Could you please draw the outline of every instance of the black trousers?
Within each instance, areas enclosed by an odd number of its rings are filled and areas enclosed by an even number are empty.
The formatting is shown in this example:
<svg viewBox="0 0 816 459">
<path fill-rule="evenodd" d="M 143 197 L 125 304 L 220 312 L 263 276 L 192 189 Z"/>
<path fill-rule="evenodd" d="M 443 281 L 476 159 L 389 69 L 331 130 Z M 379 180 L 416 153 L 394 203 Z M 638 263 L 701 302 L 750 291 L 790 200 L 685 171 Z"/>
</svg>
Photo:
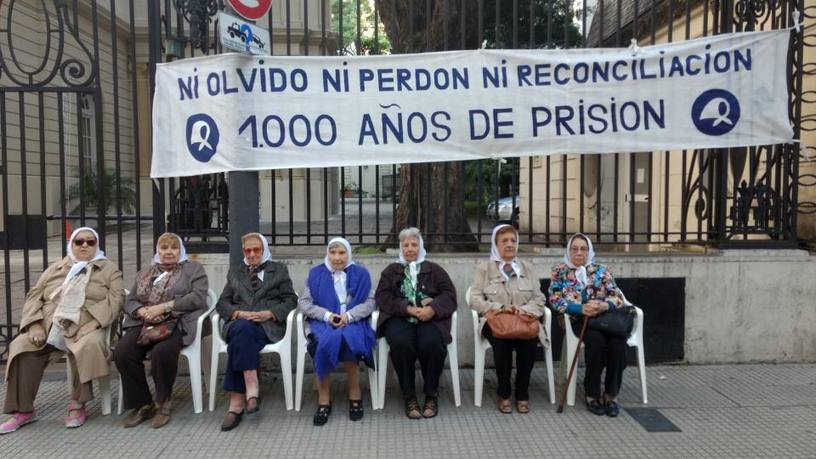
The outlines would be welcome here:
<svg viewBox="0 0 816 459">
<path fill-rule="evenodd" d="M 603 393 L 610 397 L 616 397 L 620 390 L 623 372 L 626 366 L 626 339 L 587 328 L 584 337 L 584 343 L 585 349 L 584 353 L 585 363 L 584 389 L 587 397 L 601 399 L 601 379 L 604 368 L 606 369 L 604 377 L 604 388 Z M 581 321 L 577 321 L 571 325 L 577 336 L 580 332 Z"/>
<path fill-rule="evenodd" d="M 531 374 L 533 368 L 536 349 L 538 339 L 523 340 L 519 339 L 504 339 L 494 337 L 488 325 L 485 324 L 482 335 L 490 342 L 493 349 L 494 362 L 498 383 L 497 394 L 500 399 L 509 399 L 511 395 L 511 376 L 513 364 L 513 351 L 516 351 L 516 373 L 515 388 L 516 400 L 529 401 L 529 386 Z"/>
<path fill-rule="evenodd" d="M 122 378 L 124 405 L 125 409 L 135 409 L 153 402 L 146 377 L 144 361 L 148 352 L 150 352 L 151 372 L 156 391 L 155 402 L 164 402 L 170 400 L 177 374 L 179 354 L 183 346 L 182 334 L 178 326 L 169 338 L 151 346 L 141 346 L 136 343 L 141 327 L 128 328 L 114 350 L 114 360 Z"/>
<path fill-rule="evenodd" d="M 415 378 L 415 361 L 419 359 L 423 380 L 423 393 L 427 396 L 436 396 L 440 377 L 443 370 L 447 351 L 442 335 L 433 323 L 427 322 L 410 323 L 404 317 L 392 317 L 383 324 L 384 335 L 390 347 L 391 359 L 397 374 L 403 398 L 416 397 Z"/>
</svg>

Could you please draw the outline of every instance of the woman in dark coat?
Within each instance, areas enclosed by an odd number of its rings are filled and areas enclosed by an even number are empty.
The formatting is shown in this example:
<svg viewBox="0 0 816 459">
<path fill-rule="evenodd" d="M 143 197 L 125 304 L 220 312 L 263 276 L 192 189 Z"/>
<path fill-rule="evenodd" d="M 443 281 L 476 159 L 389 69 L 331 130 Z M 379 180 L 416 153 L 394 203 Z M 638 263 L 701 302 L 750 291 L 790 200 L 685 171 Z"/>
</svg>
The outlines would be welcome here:
<svg viewBox="0 0 816 459">
<path fill-rule="evenodd" d="M 114 360 L 122 378 L 124 406 L 132 411 L 123 423 L 125 427 L 133 427 L 152 418 L 152 427 L 157 428 L 164 426 L 170 419 L 170 408 L 174 382 L 177 374 L 179 354 L 184 346 L 189 346 L 196 338 L 196 325 L 198 317 L 207 310 L 208 279 L 202 265 L 197 262 L 188 260 L 182 240 L 175 233 L 165 233 L 159 237 L 152 265 L 138 273 L 124 307 L 125 319 L 123 326 L 125 333 L 114 351 Z M 169 317 L 177 319 L 177 324 L 172 334 L 165 340 L 148 345 L 136 344 L 144 323 L 158 323 Z M 144 360 L 149 351 L 151 362 L 151 370 L 156 391 L 155 402 L 150 393 L 145 373 Z"/>
<path fill-rule="evenodd" d="M 438 401 L 437 390 L 447 351 L 447 346 L 451 341 L 451 317 L 457 306 L 455 288 L 448 275 L 442 267 L 425 259 L 426 254 L 420 232 L 415 228 L 407 228 L 400 232 L 400 260 L 386 267 L 381 275 L 375 297 L 380 313 L 378 321 L 378 336 L 385 337 L 390 347 L 391 358 L 397 373 L 404 402 L 406 416 L 412 419 L 431 418 L 438 414 Z M 419 359 L 424 383 L 425 402 L 421 413 L 416 394 L 414 364 Z"/>
<path fill-rule="evenodd" d="M 249 416 L 259 411 L 259 386 L 257 369 L 260 365 L 260 351 L 267 345 L 281 340 L 285 333 L 287 314 L 296 307 L 297 300 L 287 268 L 281 263 L 273 262 L 266 239 L 259 233 L 248 233 L 241 238 L 244 255 L 244 264 L 230 268 L 225 286 L 215 309 L 225 321 L 222 333 L 228 345 L 228 357 L 224 380 L 224 388 L 230 395 L 229 407 L 221 427 L 223 431 L 231 430 L 239 424 L 245 409 Z"/>
</svg>

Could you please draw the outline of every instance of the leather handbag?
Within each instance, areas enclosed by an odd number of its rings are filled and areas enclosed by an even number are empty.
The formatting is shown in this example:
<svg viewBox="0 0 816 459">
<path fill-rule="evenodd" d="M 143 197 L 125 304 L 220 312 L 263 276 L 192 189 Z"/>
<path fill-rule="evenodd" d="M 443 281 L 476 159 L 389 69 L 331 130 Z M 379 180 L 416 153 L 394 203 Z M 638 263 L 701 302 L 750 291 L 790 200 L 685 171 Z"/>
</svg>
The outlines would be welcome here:
<svg viewBox="0 0 816 459">
<path fill-rule="evenodd" d="M 502 339 L 532 339 L 538 337 L 540 326 L 539 319 L 524 313 L 517 314 L 511 311 L 506 311 L 490 310 L 485 315 L 487 323 L 494 337 Z"/>
<path fill-rule="evenodd" d="M 165 340 L 171 336 L 177 325 L 177 318 L 172 317 L 157 323 L 144 323 L 136 342 L 141 346 L 150 346 L 154 344 Z"/>
<path fill-rule="evenodd" d="M 630 307 L 624 307 L 609 310 L 604 313 L 589 319 L 587 326 L 590 329 L 597 330 L 607 334 L 627 339 L 632 330 L 634 322 L 634 308 Z"/>
</svg>

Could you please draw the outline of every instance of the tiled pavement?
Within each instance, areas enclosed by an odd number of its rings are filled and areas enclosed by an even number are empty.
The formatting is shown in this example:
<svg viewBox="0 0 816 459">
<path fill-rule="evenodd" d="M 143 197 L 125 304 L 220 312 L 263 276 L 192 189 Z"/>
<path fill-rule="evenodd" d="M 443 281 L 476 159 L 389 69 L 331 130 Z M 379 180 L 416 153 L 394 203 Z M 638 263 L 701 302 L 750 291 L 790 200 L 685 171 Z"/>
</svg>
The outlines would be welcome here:
<svg viewBox="0 0 816 459">
<path fill-rule="evenodd" d="M 316 428 L 310 424 L 317 396 L 309 390 L 304 395 L 303 412 L 286 412 L 280 379 L 265 379 L 261 412 L 231 432 L 221 433 L 219 427 L 226 402 L 220 393 L 216 411 L 193 415 L 187 377 L 178 378 L 171 423 L 156 431 L 147 424 L 129 430 L 121 427 L 122 417 L 115 415 L 115 392 L 118 382 L 114 382 L 114 414 L 102 417 L 98 400 L 89 404 L 91 418 L 84 427 L 68 432 L 61 423 L 68 395 L 63 372 L 57 367 L 47 373 L 36 404 L 40 420 L 13 434 L 0 437 L 0 456 L 9 458 L 48 457 L 198 457 L 390 457 L 506 457 L 816 457 L 816 364 L 754 365 L 656 366 L 647 368 L 650 407 L 658 410 L 682 432 L 650 433 L 624 410 L 640 406 L 640 390 L 636 367 L 626 370 L 620 402 L 624 407 L 618 420 L 589 414 L 580 401 L 559 415 L 546 399 L 545 369 L 536 367 L 532 384 L 532 413 L 503 415 L 495 409 L 495 375 L 488 369 L 483 408 L 473 406 L 473 371 L 462 370 L 462 407 L 454 408 L 447 374 L 443 375 L 440 414 L 436 419 L 412 421 L 403 416 L 393 372 L 390 376 L 385 410 L 372 412 L 369 399 L 365 400 L 366 416 L 360 423 L 349 422 L 342 378 L 339 374 L 334 385 L 335 407 L 327 426 Z M 311 375 L 306 375 L 304 387 L 311 388 Z M 5 386 L 0 384 L 0 397 L 5 397 Z"/>
</svg>

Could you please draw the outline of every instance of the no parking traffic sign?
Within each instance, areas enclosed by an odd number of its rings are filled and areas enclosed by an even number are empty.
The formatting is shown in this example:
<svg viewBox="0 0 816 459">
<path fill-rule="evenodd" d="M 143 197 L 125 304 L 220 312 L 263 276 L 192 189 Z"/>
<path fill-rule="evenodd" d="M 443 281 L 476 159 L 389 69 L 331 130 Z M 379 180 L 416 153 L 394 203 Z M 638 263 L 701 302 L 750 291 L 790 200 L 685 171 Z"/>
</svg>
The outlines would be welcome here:
<svg viewBox="0 0 816 459">
<path fill-rule="evenodd" d="M 229 5 L 241 16 L 249 20 L 257 20 L 265 16 L 268 12 L 272 4 L 272 0 L 228 0 Z"/>
</svg>

